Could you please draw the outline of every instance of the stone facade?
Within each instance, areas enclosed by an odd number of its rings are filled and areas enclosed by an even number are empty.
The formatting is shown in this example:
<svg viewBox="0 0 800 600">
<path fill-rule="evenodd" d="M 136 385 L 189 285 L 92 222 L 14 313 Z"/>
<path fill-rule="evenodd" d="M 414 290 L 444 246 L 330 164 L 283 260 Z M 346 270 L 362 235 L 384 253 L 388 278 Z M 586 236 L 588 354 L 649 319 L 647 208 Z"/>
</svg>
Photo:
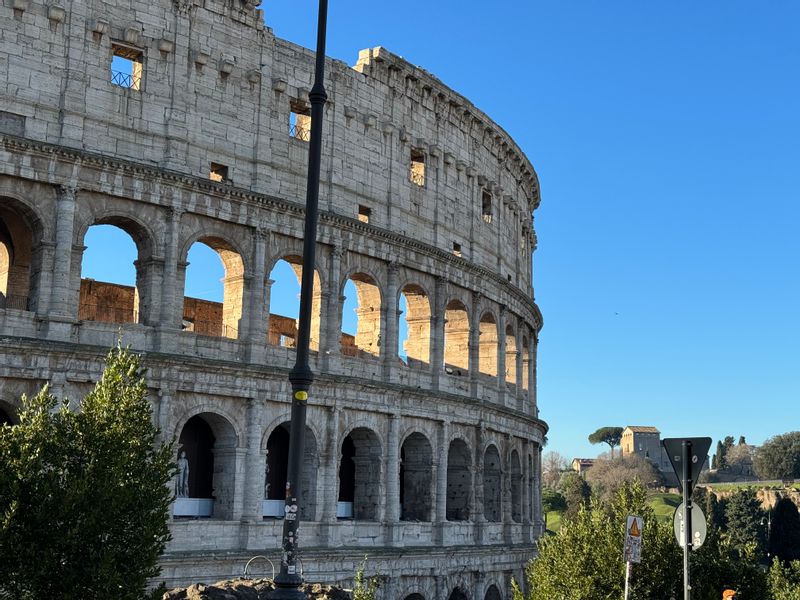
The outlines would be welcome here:
<svg viewBox="0 0 800 600">
<path fill-rule="evenodd" d="M 177 501 L 162 578 L 171 586 L 238 575 L 249 557 L 264 553 L 278 564 L 281 524 L 269 508 L 282 484 L 279 458 L 288 438 L 294 323 L 270 313 L 270 271 L 281 258 L 301 272 L 309 92 L 313 74 L 313 53 L 274 36 L 253 4 L 239 0 L 72 1 L 7 0 L 0 5 L 0 370 L 0 419 L 14 421 L 19 398 L 49 382 L 55 394 L 80 399 L 99 376 L 103 356 L 119 335 L 144 357 L 156 422 L 190 459 L 189 499 L 206 502 L 210 517 L 186 518 Z M 508 598 L 510 577 L 522 580 L 522 568 L 542 530 L 539 457 L 547 425 L 538 418 L 535 364 L 541 315 L 534 302 L 530 258 L 536 243 L 532 215 L 540 199 L 535 169 L 510 137 L 476 107 L 434 77 L 381 48 L 362 51 L 354 68 L 328 59 L 318 254 L 312 328 L 312 367 L 316 375 L 309 405 L 304 489 L 309 500 L 299 532 L 302 564 L 308 581 L 346 581 L 366 553 L 369 571 L 388 575 L 383 598 Z M 129 234 L 137 247 L 135 287 L 80 278 L 85 233 L 96 224 L 113 224 Z M 216 250 L 225 266 L 223 302 L 215 303 L 183 297 L 188 250 L 198 240 Z M 356 336 L 341 335 L 343 288 L 348 279 L 356 285 L 359 302 Z M 409 323 L 404 360 L 397 354 L 399 319 Z M 399 314 L 400 294 L 407 299 L 406 315 Z"/>
</svg>

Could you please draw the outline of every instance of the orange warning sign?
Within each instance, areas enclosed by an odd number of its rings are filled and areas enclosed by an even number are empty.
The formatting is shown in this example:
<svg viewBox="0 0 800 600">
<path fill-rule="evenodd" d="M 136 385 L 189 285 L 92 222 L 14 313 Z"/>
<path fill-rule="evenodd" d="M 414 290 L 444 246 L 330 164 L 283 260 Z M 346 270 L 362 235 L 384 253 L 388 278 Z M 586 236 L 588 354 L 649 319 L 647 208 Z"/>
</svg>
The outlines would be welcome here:
<svg viewBox="0 0 800 600">
<path fill-rule="evenodd" d="M 641 533 L 636 519 L 633 519 L 632 524 L 629 531 L 629 535 L 633 537 L 640 537 Z"/>
</svg>

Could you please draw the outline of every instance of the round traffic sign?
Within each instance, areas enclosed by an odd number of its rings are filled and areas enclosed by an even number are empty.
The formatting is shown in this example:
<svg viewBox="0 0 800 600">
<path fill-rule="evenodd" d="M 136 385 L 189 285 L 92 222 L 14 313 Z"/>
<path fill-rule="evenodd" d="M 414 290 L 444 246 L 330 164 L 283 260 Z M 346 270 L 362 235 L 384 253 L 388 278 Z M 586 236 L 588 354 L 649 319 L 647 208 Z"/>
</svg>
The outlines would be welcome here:
<svg viewBox="0 0 800 600">
<path fill-rule="evenodd" d="M 692 549 L 696 550 L 704 543 L 707 533 L 707 527 L 705 517 L 701 509 L 697 504 L 693 504 L 691 512 L 692 538 Z M 676 509 L 673 517 L 674 533 L 679 546 L 683 548 L 685 537 L 685 526 L 683 518 L 684 506 L 683 501 Z"/>
</svg>

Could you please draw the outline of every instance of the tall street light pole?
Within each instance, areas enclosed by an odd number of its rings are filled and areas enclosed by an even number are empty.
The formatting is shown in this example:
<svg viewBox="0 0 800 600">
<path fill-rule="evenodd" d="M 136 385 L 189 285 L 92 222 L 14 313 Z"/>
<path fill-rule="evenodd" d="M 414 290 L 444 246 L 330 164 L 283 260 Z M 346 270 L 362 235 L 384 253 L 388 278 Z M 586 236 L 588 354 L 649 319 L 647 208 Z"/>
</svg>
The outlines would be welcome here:
<svg viewBox="0 0 800 600">
<path fill-rule="evenodd" d="M 325 48 L 328 0 L 319 0 L 319 10 L 314 84 L 309 94 L 311 106 L 311 125 L 308 168 L 299 318 L 295 365 L 289 375 L 292 388 L 292 403 L 290 431 L 290 444 L 282 544 L 283 550 L 280 573 L 275 579 L 276 588 L 270 595 L 271 600 L 297 600 L 307 598 L 300 589 L 303 580 L 297 569 L 297 558 L 299 511 L 303 499 L 300 494 L 300 483 L 302 475 L 306 418 L 306 409 L 313 377 L 309 364 L 311 312 L 314 282 L 320 172 L 323 110 L 327 97 L 324 87 Z"/>
</svg>

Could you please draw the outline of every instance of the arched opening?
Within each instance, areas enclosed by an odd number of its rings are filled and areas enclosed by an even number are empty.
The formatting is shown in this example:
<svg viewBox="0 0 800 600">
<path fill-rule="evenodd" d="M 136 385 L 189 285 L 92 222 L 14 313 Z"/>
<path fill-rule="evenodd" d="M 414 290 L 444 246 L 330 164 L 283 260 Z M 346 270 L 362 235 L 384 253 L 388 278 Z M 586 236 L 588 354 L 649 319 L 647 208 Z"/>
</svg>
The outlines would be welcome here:
<svg viewBox="0 0 800 600">
<path fill-rule="evenodd" d="M 182 428 L 178 441 L 177 454 L 178 471 L 175 489 L 176 497 L 173 514 L 177 517 L 211 517 L 225 518 L 230 516 L 233 506 L 233 495 L 236 467 L 236 451 L 237 441 L 232 425 L 223 417 L 213 413 L 204 413 L 191 417 Z"/>
<path fill-rule="evenodd" d="M 468 594 L 463 590 L 459 587 L 454 588 L 448 598 L 448 600 L 468 600 Z"/>
<path fill-rule="evenodd" d="M 36 248 L 40 234 L 37 221 L 29 209 L 20 206 L 20 211 L 12 210 L 17 201 L 7 198 L 0 198 L 0 309 L 35 310 L 34 302 L 40 264 L 40 254 Z"/>
<path fill-rule="evenodd" d="M 339 490 L 337 510 L 337 518 L 353 518 L 357 520 L 376 521 L 379 517 L 379 508 L 381 501 L 381 467 L 383 460 L 380 443 L 375 433 L 365 428 L 356 428 L 344 439 L 341 448 L 341 456 L 339 472 Z"/>
<path fill-rule="evenodd" d="M 0 426 L 5 425 L 14 425 L 15 421 L 12 418 L 12 414 L 10 410 L 6 410 L 6 406 L 0 405 Z"/>
<path fill-rule="evenodd" d="M 300 301 L 299 297 L 302 278 L 302 258 L 294 255 L 288 255 L 282 259 L 278 260 L 270 273 L 271 286 L 270 293 L 268 343 L 273 345 L 292 348 L 296 346 L 297 338 Z M 320 342 L 321 303 L 322 291 L 319 273 L 315 271 L 314 276 L 314 289 L 312 297 L 311 316 L 310 351 L 318 351 Z"/>
<path fill-rule="evenodd" d="M 291 423 L 284 422 L 273 430 L 267 441 L 267 454 L 265 480 L 264 500 L 262 507 L 264 517 L 280 518 L 284 516 Z M 303 470 L 300 491 L 302 500 L 300 508 L 300 519 L 304 521 L 314 521 L 316 514 L 316 485 L 319 462 L 316 439 L 311 429 L 306 426 L 304 439 Z"/>
<path fill-rule="evenodd" d="M 242 312 L 244 289 L 244 265 L 241 255 L 225 240 L 215 237 L 204 237 L 193 243 L 188 252 L 184 292 L 183 317 L 183 330 L 199 334 L 237 339 Z M 214 279 L 221 274 L 218 284 Z M 217 259 L 212 258 L 216 253 Z"/>
<path fill-rule="evenodd" d="M 523 336 L 522 345 L 522 387 L 526 392 L 529 388 L 530 353 L 528 336 Z"/>
<path fill-rule="evenodd" d="M 463 303 L 457 300 L 451 300 L 445 310 L 444 345 L 444 368 L 447 373 L 453 375 L 467 375 L 469 368 L 469 343 L 470 325 L 466 308 Z"/>
<path fill-rule="evenodd" d="M 489 522 L 497 522 L 501 521 L 501 479 L 500 456 L 496 446 L 490 444 L 484 455 L 483 483 L 484 497 L 484 517 Z"/>
<path fill-rule="evenodd" d="M 421 594 L 417 593 L 413 593 L 413 594 L 408 595 L 403 599 L 406 600 L 425 600 L 424 596 Z"/>
<path fill-rule="evenodd" d="M 493 583 L 487 590 L 485 596 L 485 600 L 502 600 L 502 597 L 497 587 Z"/>
<path fill-rule="evenodd" d="M 146 239 L 139 226 L 125 219 L 112 219 L 113 223 L 109 221 L 94 225 L 88 228 L 84 237 L 85 248 L 82 259 L 78 318 L 82 320 L 112 323 L 138 323 L 144 321 L 142 317 L 143 292 L 146 267 L 141 259 L 137 239 L 141 243 Z"/>
<path fill-rule="evenodd" d="M 497 326 L 495 318 L 492 314 L 487 312 L 481 318 L 479 324 L 479 372 L 493 377 L 497 377 L 498 353 L 498 337 Z"/>
<path fill-rule="evenodd" d="M 412 521 L 430 521 L 432 498 L 432 449 L 429 441 L 423 434 L 415 432 L 406 438 L 401 448 L 400 479 L 400 494 L 401 520 Z"/>
<path fill-rule="evenodd" d="M 344 296 L 342 320 L 341 353 L 347 356 L 376 357 L 380 355 L 381 333 L 381 300 L 380 291 L 376 283 L 370 276 L 363 273 L 356 273 L 349 278 L 344 287 Z"/>
<path fill-rule="evenodd" d="M 427 296 L 422 288 L 413 284 L 408 284 L 402 290 L 400 296 L 400 309 L 397 314 L 400 321 L 399 332 L 400 330 L 398 354 L 405 358 L 406 364 L 411 367 L 423 367 L 428 365 L 430 361 L 431 327 L 430 328 L 431 315 L 430 304 Z"/>
<path fill-rule="evenodd" d="M 517 523 L 522 522 L 523 507 L 522 504 L 522 474 L 519 453 L 514 449 L 511 454 L 510 463 L 511 491 L 511 512 L 512 520 Z"/>
<path fill-rule="evenodd" d="M 472 485 L 471 468 L 471 458 L 469 449 L 466 443 L 459 438 L 451 442 L 448 451 L 447 476 L 446 517 L 447 521 L 467 521 L 470 517 L 470 509 Z"/>
<path fill-rule="evenodd" d="M 509 324 L 506 329 L 505 336 L 505 379 L 508 384 L 516 384 L 517 376 L 517 351 L 516 338 L 512 327 Z"/>
</svg>

